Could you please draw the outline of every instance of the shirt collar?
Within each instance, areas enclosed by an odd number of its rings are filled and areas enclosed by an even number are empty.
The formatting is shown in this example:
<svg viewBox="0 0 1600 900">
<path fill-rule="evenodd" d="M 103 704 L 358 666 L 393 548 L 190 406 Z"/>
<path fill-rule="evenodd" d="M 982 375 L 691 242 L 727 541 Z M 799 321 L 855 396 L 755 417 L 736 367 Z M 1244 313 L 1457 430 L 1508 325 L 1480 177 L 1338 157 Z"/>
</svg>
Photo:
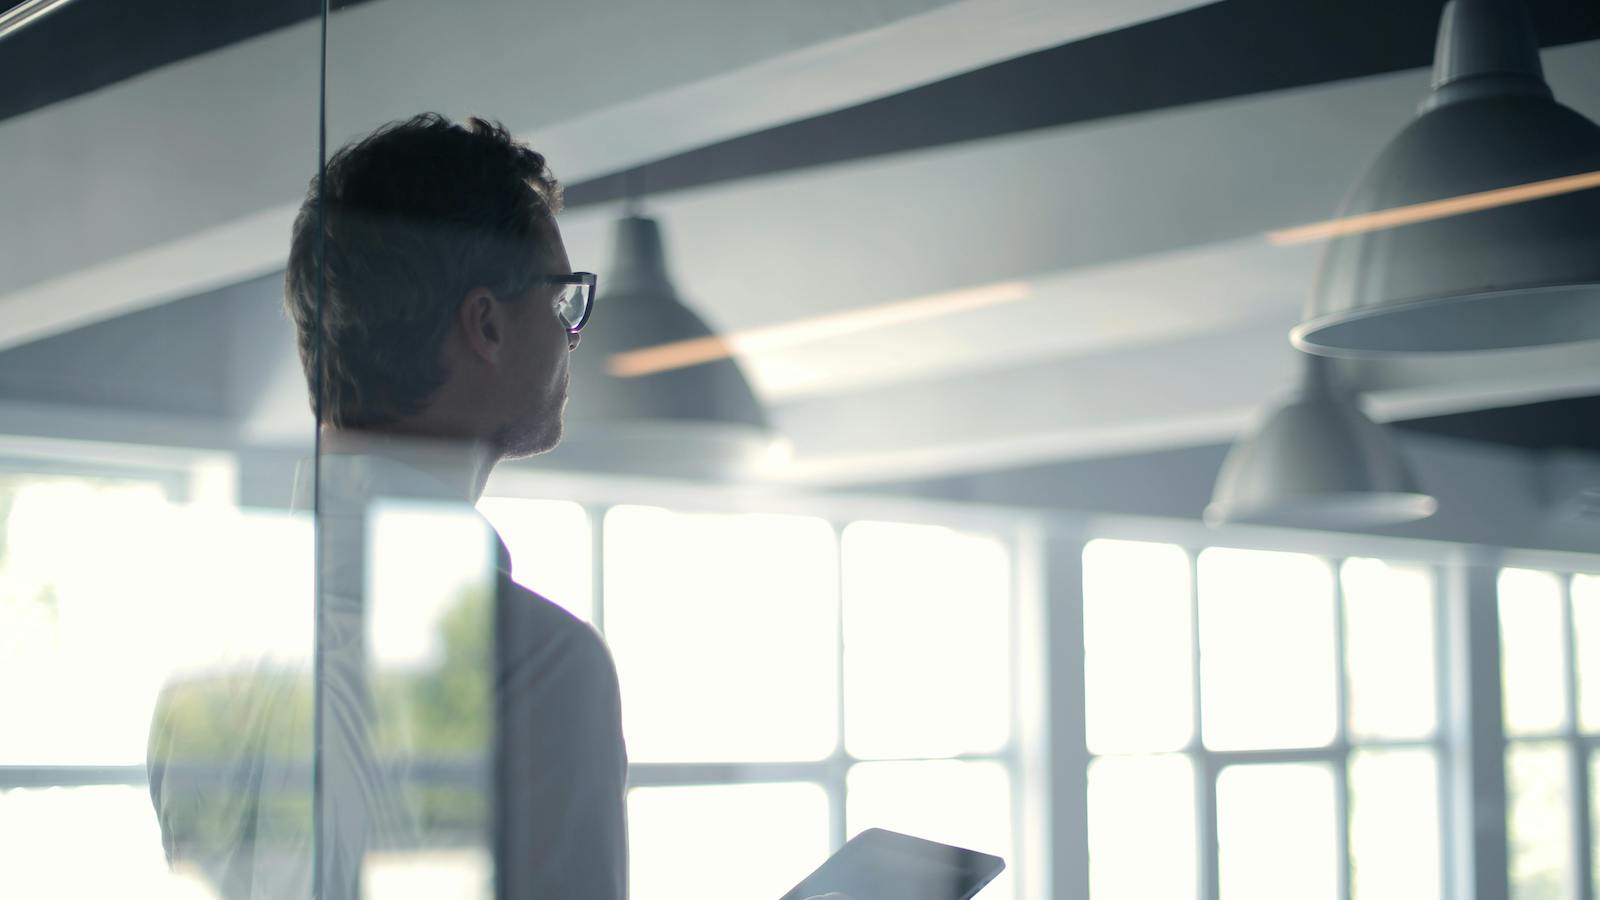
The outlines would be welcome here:
<svg viewBox="0 0 1600 900">
<path fill-rule="evenodd" d="M 320 475 L 323 514 L 364 516 L 368 507 L 379 500 L 403 500 L 469 508 L 481 519 L 496 543 L 496 567 L 500 572 L 510 574 L 510 553 L 494 527 L 462 493 L 436 474 L 380 453 L 340 453 L 322 453 L 320 471 L 314 458 L 302 459 L 297 466 L 291 507 L 298 512 L 312 512 L 314 504 L 315 488 Z"/>
</svg>

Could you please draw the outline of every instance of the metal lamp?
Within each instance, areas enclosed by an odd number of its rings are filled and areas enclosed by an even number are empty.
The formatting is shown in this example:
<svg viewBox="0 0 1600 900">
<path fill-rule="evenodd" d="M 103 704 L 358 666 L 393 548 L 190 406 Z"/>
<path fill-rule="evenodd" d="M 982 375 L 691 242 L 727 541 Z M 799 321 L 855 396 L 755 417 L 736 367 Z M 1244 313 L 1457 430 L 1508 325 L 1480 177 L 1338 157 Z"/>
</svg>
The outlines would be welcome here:
<svg viewBox="0 0 1600 900">
<path fill-rule="evenodd" d="M 1305 381 L 1298 395 L 1272 411 L 1255 431 L 1234 445 L 1221 471 L 1204 518 L 1211 525 L 1242 523 L 1304 527 L 1350 528 L 1393 524 L 1425 518 L 1436 512 L 1437 502 L 1419 488 L 1392 433 L 1365 416 L 1354 397 L 1331 382 L 1327 360 L 1308 356 Z"/>
<path fill-rule="evenodd" d="M 1453 0 L 1443 9 L 1433 70 L 1433 85 L 1416 118 L 1389 143 L 1349 194 L 1337 224 L 1350 226 L 1327 243 L 1305 320 L 1290 335 L 1295 347 L 1316 354 L 1350 357 L 1501 350 L 1600 339 L 1600 188 L 1600 180 L 1580 177 L 1600 172 L 1600 126 L 1555 101 L 1545 80 L 1530 23 L 1517 0 Z M 1399 210 L 1422 214 L 1401 224 L 1368 214 Z"/>
<path fill-rule="evenodd" d="M 669 278 L 660 225 L 652 218 L 628 213 L 616 223 L 611 267 L 600 278 L 596 312 L 573 356 L 565 437 L 548 459 L 553 463 L 610 471 L 714 479 L 741 478 L 755 473 L 769 457 L 774 438 L 767 417 L 736 360 L 730 356 L 638 376 L 615 375 L 608 363 L 619 353 L 713 337 L 706 323 L 683 303 Z"/>
</svg>

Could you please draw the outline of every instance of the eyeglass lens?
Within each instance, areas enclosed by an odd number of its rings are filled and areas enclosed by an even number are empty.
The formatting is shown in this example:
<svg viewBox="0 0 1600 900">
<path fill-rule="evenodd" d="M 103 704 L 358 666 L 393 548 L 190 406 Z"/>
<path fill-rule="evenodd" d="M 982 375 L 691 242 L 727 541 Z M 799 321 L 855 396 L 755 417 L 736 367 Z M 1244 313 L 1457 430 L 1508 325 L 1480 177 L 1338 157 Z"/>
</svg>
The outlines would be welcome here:
<svg viewBox="0 0 1600 900">
<path fill-rule="evenodd" d="M 589 301 L 589 293 L 588 286 L 584 284 L 561 285 L 555 302 L 556 310 L 570 331 L 581 326 Z"/>
</svg>

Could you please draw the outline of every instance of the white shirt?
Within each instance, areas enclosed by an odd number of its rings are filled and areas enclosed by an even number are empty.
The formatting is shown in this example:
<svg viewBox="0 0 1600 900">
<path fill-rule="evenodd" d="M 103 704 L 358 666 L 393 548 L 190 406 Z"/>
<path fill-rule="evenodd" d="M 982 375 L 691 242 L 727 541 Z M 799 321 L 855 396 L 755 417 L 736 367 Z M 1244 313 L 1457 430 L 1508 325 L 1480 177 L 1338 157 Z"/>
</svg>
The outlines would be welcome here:
<svg viewBox="0 0 1600 900">
<path fill-rule="evenodd" d="M 261 661 L 220 677 L 168 685 L 156 710 L 149 755 L 151 790 L 170 861 L 197 865 L 225 898 L 306 898 L 345 900 L 376 896 L 382 864 L 475 847 L 484 861 L 476 893 L 484 897 L 622 900 L 626 897 L 625 756 L 615 667 L 598 633 L 560 608 L 511 581 L 505 547 L 463 494 L 429 472 L 377 454 L 324 454 L 321 461 L 319 661 Z M 438 523 L 440 545 L 461 548 L 461 528 L 481 528 L 481 553 L 414 552 L 429 576 L 395 584 L 382 573 L 384 516 Z M 374 625 L 410 615 L 440 647 L 414 661 L 387 651 L 389 632 Z M 321 765 L 321 821 L 312 817 L 313 753 Z"/>
</svg>

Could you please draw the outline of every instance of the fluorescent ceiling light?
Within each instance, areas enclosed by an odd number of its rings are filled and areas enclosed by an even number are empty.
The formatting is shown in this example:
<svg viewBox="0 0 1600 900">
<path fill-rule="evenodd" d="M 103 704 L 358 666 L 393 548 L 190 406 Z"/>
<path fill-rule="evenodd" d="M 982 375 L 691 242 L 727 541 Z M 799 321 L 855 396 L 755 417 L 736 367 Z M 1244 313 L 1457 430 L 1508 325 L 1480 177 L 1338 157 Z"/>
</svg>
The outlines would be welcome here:
<svg viewBox="0 0 1600 900">
<path fill-rule="evenodd" d="M 1600 171 L 1580 174 L 1366 213 L 1268 232 L 1265 239 L 1276 246 L 1290 246 L 1420 223 L 1600 187 Z"/>
<path fill-rule="evenodd" d="M 25 0 L 10 9 L 0 13 L 0 39 L 40 19 L 70 2 L 70 0 Z"/>
<path fill-rule="evenodd" d="M 1009 281 L 787 322 L 725 335 L 711 335 L 661 344 L 611 355 L 607 366 L 609 374 L 627 379 L 698 365 L 738 355 L 750 355 L 1020 301 L 1032 295 L 1026 282 Z"/>
</svg>

